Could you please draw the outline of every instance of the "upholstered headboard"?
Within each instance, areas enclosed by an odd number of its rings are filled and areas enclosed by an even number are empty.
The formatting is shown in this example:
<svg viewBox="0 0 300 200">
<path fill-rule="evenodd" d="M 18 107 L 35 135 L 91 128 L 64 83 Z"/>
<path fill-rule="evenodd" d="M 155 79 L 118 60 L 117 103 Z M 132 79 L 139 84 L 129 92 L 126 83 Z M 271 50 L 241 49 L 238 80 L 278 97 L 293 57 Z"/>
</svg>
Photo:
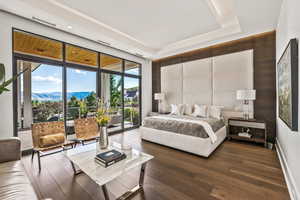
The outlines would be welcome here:
<svg viewBox="0 0 300 200">
<path fill-rule="evenodd" d="M 242 89 L 253 89 L 253 49 L 241 52 L 203 59 L 193 61 L 174 65 L 166 66 L 161 68 L 161 91 L 166 94 L 166 99 L 164 102 L 164 107 L 171 104 L 189 104 L 194 105 L 194 104 L 217 105 L 224 106 L 225 110 L 232 112 L 233 111 L 242 111 L 242 102 L 236 100 L 236 91 Z M 251 103 L 250 108 L 253 113 L 253 104 Z"/>
</svg>

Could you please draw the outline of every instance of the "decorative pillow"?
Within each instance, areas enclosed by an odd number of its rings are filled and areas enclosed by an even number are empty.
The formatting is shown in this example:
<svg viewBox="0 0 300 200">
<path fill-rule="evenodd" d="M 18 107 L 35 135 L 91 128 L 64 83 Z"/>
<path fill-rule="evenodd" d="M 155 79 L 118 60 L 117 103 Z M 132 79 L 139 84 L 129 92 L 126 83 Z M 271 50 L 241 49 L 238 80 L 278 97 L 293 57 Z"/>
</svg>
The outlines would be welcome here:
<svg viewBox="0 0 300 200">
<path fill-rule="evenodd" d="M 209 111 L 209 117 L 215 118 L 217 119 L 221 119 L 221 111 L 223 107 L 224 109 L 224 106 L 210 106 Z"/>
<path fill-rule="evenodd" d="M 199 105 L 195 104 L 194 108 L 195 108 L 193 113 L 192 114 L 193 116 L 198 117 L 207 117 L 207 106 L 205 105 Z"/>
<path fill-rule="evenodd" d="M 192 115 L 193 111 L 193 106 L 189 104 L 185 104 L 185 108 L 184 113 L 186 115 Z"/>
<path fill-rule="evenodd" d="M 56 133 L 58 134 L 54 134 L 42 136 L 39 139 L 39 146 L 42 147 L 49 147 L 58 145 L 63 144 L 65 140 L 65 136 L 64 133 Z"/>
<path fill-rule="evenodd" d="M 169 114 L 174 115 L 183 115 L 184 113 L 184 105 L 182 104 L 177 104 L 179 105 L 173 104 L 171 104 L 171 113 Z"/>
</svg>

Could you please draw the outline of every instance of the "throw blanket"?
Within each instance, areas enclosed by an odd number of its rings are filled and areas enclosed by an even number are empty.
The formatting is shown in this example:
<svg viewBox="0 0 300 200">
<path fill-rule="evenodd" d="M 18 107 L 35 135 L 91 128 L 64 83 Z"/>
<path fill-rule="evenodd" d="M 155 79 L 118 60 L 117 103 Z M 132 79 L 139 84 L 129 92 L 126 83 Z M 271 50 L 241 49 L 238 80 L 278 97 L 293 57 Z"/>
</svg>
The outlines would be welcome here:
<svg viewBox="0 0 300 200">
<path fill-rule="evenodd" d="M 224 126 L 224 122 L 221 120 L 214 119 L 210 118 L 200 118 L 188 116 L 183 116 L 163 115 L 159 115 L 157 116 L 153 116 L 145 118 L 143 125 L 145 127 L 161 130 L 182 134 L 203 138 L 210 138 L 212 143 L 216 142 L 217 138 L 216 134 L 215 136 L 215 131 L 219 130 L 220 128 Z"/>
</svg>

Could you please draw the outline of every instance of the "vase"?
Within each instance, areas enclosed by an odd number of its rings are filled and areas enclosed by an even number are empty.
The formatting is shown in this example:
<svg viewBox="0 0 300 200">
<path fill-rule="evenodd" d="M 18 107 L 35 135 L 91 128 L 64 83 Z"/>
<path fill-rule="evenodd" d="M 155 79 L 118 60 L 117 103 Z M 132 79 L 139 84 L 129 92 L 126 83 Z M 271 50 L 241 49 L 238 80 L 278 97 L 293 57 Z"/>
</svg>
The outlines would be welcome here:
<svg viewBox="0 0 300 200">
<path fill-rule="evenodd" d="M 100 130 L 99 137 L 99 145 L 100 149 L 105 149 L 107 148 L 109 143 L 108 138 L 107 126 L 100 126 L 99 129 Z"/>
</svg>

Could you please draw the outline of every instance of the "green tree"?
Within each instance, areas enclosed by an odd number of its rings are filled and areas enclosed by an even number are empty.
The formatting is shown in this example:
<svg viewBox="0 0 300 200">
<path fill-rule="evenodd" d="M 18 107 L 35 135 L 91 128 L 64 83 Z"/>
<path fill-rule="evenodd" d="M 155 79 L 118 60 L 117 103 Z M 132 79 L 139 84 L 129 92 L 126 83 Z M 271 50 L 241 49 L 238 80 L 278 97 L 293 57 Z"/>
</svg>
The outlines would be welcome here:
<svg viewBox="0 0 300 200">
<path fill-rule="evenodd" d="M 75 119 L 79 117 L 79 110 L 80 104 L 80 100 L 79 100 L 74 96 L 73 95 L 68 103 L 68 118 L 73 119 Z"/>
<path fill-rule="evenodd" d="M 110 78 L 110 88 L 111 86 L 110 95 L 110 105 L 112 108 L 119 107 L 121 104 L 121 92 L 120 88 L 122 83 L 122 79 L 116 80 L 116 76 L 115 75 L 111 75 Z"/>
<path fill-rule="evenodd" d="M 96 94 L 95 92 L 91 92 L 85 99 L 87 108 L 89 112 L 94 112 L 96 111 L 97 99 Z"/>
</svg>

